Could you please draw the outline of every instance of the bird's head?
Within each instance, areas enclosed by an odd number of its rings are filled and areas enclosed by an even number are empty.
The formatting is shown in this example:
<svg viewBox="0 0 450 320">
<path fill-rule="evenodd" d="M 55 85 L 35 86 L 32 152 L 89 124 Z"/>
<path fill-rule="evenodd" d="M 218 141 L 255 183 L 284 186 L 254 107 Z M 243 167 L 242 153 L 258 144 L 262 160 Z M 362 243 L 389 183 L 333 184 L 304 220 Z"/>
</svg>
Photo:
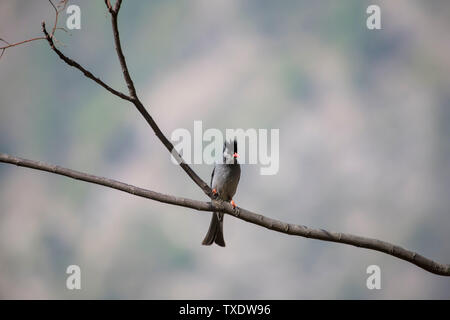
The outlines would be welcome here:
<svg viewBox="0 0 450 320">
<path fill-rule="evenodd" d="M 223 159 L 224 163 L 229 164 L 237 164 L 237 159 L 239 156 L 237 150 L 237 140 L 235 139 L 232 141 L 225 141 L 223 149 Z"/>
</svg>

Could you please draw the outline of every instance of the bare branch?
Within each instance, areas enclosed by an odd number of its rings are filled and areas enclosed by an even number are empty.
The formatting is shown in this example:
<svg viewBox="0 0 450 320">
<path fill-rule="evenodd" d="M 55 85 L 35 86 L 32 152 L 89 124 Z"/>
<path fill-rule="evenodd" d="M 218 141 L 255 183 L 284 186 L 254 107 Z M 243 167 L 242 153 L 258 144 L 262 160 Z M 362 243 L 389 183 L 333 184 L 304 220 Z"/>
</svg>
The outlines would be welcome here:
<svg viewBox="0 0 450 320">
<path fill-rule="evenodd" d="M 169 204 L 195 209 L 201 211 L 213 211 L 226 213 L 248 222 L 282 233 L 320 240 L 341 243 L 378 251 L 382 252 L 414 264 L 425 270 L 439 275 L 450 276 L 450 265 L 438 263 L 416 253 L 384 241 L 343 233 L 330 232 L 322 229 L 318 230 L 299 225 L 285 223 L 241 208 L 234 209 L 228 202 L 219 201 L 205 202 L 168 195 L 137 187 L 117 181 L 57 166 L 53 166 L 40 162 L 14 157 L 4 154 L 0 154 L 0 162 L 8 163 L 65 176 L 75 179 L 101 185 L 142 197 Z M 157 136 L 166 147 L 179 161 L 180 165 L 191 178 L 210 198 L 214 198 L 210 187 L 187 165 L 168 139 L 164 135 L 139 99 L 133 82 L 129 74 L 128 68 L 122 51 L 118 29 L 117 20 L 122 1 L 117 0 L 113 9 L 109 0 L 104 1 L 111 15 L 115 45 L 124 78 L 128 88 L 130 96 L 114 90 L 75 61 L 67 57 L 54 46 L 54 32 L 59 29 L 57 25 L 58 14 L 61 10 L 49 0 L 55 11 L 55 22 L 50 35 L 46 30 L 44 21 L 41 26 L 45 36 L 11 44 L 2 39 L 1 40 L 9 45 L 0 48 L 1 52 L 0 57 L 7 48 L 32 41 L 46 39 L 54 52 L 67 64 L 78 69 L 87 77 L 94 81 L 113 94 L 125 100 L 132 102 L 151 127 Z M 61 2 L 65 8 L 66 0 L 62 0 Z"/>
<path fill-rule="evenodd" d="M 116 13 L 117 14 L 120 9 L 120 8 L 122 1 L 123 0 L 116 0 L 116 2 L 114 10 Z"/>
<path fill-rule="evenodd" d="M 208 211 L 208 209 L 205 205 L 206 202 L 202 202 L 179 197 L 172 196 L 137 187 L 118 181 L 81 172 L 57 166 L 44 163 L 45 162 L 29 160 L 0 153 L 0 162 L 12 164 L 19 166 L 35 169 L 69 177 L 75 179 L 101 185 L 129 193 L 138 196 L 165 203 L 182 206 L 199 210 Z"/>
<path fill-rule="evenodd" d="M 121 1 L 117 1 L 115 7 L 114 11 L 110 11 L 111 15 L 112 25 L 115 47 L 119 60 L 122 70 L 123 75 L 129 91 L 129 94 L 132 98 L 137 99 L 136 91 L 132 80 L 129 74 L 128 68 L 126 62 L 125 57 L 122 50 L 117 22 L 118 13 L 120 6 Z"/>
<path fill-rule="evenodd" d="M 181 167 L 188 175 L 210 198 L 214 198 L 211 188 L 198 176 L 182 158 L 180 154 L 176 150 L 171 142 L 162 132 L 156 123 L 137 96 L 133 84 L 129 75 L 124 56 L 120 49 L 119 60 L 121 60 L 122 70 L 126 72 L 127 76 L 124 75 L 125 80 L 129 79 L 131 82 L 131 88 L 130 95 L 134 93 L 134 97 L 126 95 L 111 88 L 105 83 L 83 67 L 80 64 L 64 55 L 59 49 L 55 47 L 52 37 L 47 32 L 45 26 L 45 22 L 42 22 L 42 30 L 52 50 L 56 52 L 60 59 L 69 65 L 76 68 L 81 71 L 84 75 L 97 83 L 113 94 L 133 103 L 138 110 L 153 130 L 155 134 L 160 140 L 171 154 L 173 154 L 179 161 Z M 120 41 L 117 34 L 115 32 L 115 41 L 119 46 L 115 48 L 120 48 Z M 114 20 L 113 25 L 117 26 L 117 15 L 111 14 Z M 108 1 L 105 1 L 107 5 L 108 7 Z"/>
<path fill-rule="evenodd" d="M 11 44 L 7 41 L 1 38 L 0 37 L 0 41 L 2 41 L 6 43 L 8 45 L 9 45 Z"/>
<path fill-rule="evenodd" d="M 2 39 L 0 39 L 2 41 L 8 44 L 8 45 L 1 47 L 0 46 L 0 51 L 1 49 L 3 53 L 6 49 L 17 46 L 30 42 L 38 40 L 43 40 L 47 38 L 43 37 L 37 37 L 35 38 L 29 39 L 15 43 L 11 44 L 6 41 Z"/>
<path fill-rule="evenodd" d="M 117 0 L 114 10 L 111 9 L 111 5 L 109 1 L 105 0 L 105 3 L 111 15 L 112 25 L 115 47 L 122 70 L 123 75 L 129 91 L 133 103 L 144 118 L 151 127 L 156 135 L 172 155 L 179 160 L 179 164 L 181 167 L 196 184 L 203 190 L 206 195 L 212 199 L 214 198 L 212 191 L 208 184 L 199 177 L 183 159 L 179 153 L 176 150 L 171 142 L 162 132 L 159 127 L 144 106 L 138 97 L 136 91 L 134 84 L 131 78 L 121 46 L 117 20 L 119 11 L 121 6 L 121 0 Z"/>
<path fill-rule="evenodd" d="M 193 209 L 201 211 L 216 212 L 222 212 L 233 216 L 237 218 L 281 233 L 314 239 L 351 245 L 358 247 L 379 251 L 406 261 L 432 273 L 444 276 L 450 276 L 450 264 L 441 264 L 414 252 L 381 240 L 343 233 L 331 232 L 321 229 L 312 229 L 302 225 L 290 224 L 261 215 L 239 207 L 235 209 L 227 202 L 213 200 L 212 202 L 206 202 L 164 194 L 141 188 L 118 181 L 44 163 L 15 157 L 0 153 L 0 162 L 2 162 L 52 173 L 87 182 L 105 186 L 111 188 L 149 199 L 164 203 Z"/>
<path fill-rule="evenodd" d="M 110 2 L 110 0 L 105 0 L 105 5 L 106 5 L 109 12 L 112 13 L 113 11 L 112 6 Z"/>
<path fill-rule="evenodd" d="M 112 88 L 105 83 L 99 78 L 95 76 L 89 71 L 83 67 L 75 61 L 65 56 L 54 44 L 52 36 L 46 31 L 45 22 L 42 22 L 42 30 L 52 50 L 65 62 L 69 65 L 76 68 L 82 72 L 86 77 L 94 81 L 107 90 L 113 94 L 125 100 L 132 101 L 132 98 Z"/>
<path fill-rule="evenodd" d="M 51 34 L 54 34 L 54 32 L 56 28 L 58 20 L 59 11 L 56 7 L 51 0 L 48 0 L 50 4 L 51 4 L 55 11 L 55 17 L 54 26 L 53 26 Z"/>
</svg>

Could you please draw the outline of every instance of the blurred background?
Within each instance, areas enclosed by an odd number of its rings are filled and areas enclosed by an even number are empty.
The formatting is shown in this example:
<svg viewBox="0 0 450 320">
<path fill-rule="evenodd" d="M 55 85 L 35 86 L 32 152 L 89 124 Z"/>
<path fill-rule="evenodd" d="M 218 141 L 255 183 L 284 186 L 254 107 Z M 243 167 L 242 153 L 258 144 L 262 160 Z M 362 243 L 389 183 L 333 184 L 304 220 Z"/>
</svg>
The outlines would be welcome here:
<svg viewBox="0 0 450 320">
<path fill-rule="evenodd" d="M 276 176 L 260 176 L 258 165 L 243 165 L 241 180 L 235 200 L 242 207 L 287 222 L 377 238 L 398 244 L 442 263 L 450 263 L 450 89 L 450 3 L 446 1 L 359 1 L 298 1 L 162 0 L 158 1 L 124 1 L 119 17 L 122 44 L 139 96 L 167 136 L 178 127 L 192 131 L 194 120 L 203 120 L 203 128 L 271 128 L 280 129 L 280 170 Z M 0 163 L 0 298 L 75 299 L 247 299 L 450 298 L 450 278 L 434 275 L 388 255 L 355 247 L 284 235 L 226 216 L 225 229 L 226 248 L 200 246 L 210 221 L 210 214 L 142 199 L 118 191 L 33 170 Z M 46 162 L 118 180 L 160 192 L 202 200 L 208 199 L 180 168 L 173 165 L 167 151 L 132 105 L 110 94 L 59 59 L 43 40 L 7 50 L 0 61 L 0 152 Z M 81 7 L 81 30 L 57 33 L 61 50 L 118 90 L 126 90 L 114 48 L 110 20 L 103 1 L 69 1 Z M 41 35 L 40 24 L 43 19 L 51 26 L 55 15 L 48 1 L 0 1 L 0 37 L 12 43 Z M 66 268 L 73 263 L 82 267 L 82 290 L 66 290 Z M 382 30 L 371 31 L 366 28 L 366 9 L 371 3 L 380 5 Z M 381 267 L 381 290 L 366 289 L 366 268 L 373 263 Z M 193 169 L 208 182 L 212 165 L 193 165 Z M 60 14 L 61 27 L 69 15 Z"/>
</svg>

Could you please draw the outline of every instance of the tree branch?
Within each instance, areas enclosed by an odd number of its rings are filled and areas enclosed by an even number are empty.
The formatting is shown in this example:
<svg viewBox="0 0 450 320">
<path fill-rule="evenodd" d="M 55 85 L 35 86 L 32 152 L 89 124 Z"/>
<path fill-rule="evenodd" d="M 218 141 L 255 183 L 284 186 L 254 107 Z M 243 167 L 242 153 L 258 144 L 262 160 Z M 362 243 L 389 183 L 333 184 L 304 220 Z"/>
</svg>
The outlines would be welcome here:
<svg viewBox="0 0 450 320">
<path fill-rule="evenodd" d="M 136 90 L 133 82 L 130 76 L 124 55 L 121 47 L 121 43 L 119 35 L 118 25 L 117 21 L 119 9 L 120 9 L 121 1 L 117 0 L 114 10 L 109 10 L 111 17 L 112 26 L 114 39 L 115 47 L 121 67 L 123 75 L 129 91 L 130 96 L 138 101 L 138 98 L 136 94 Z M 107 3 L 108 10 L 112 6 Z"/>
<path fill-rule="evenodd" d="M 130 96 L 129 96 L 117 91 L 109 86 L 78 63 L 64 55 L 54 44 L 52 34 L 48 34 L 45 26 L 45 22 L 42 22 L 42 30 L 52 50 L 67 64 L 78 69 L 88 78 L 94 81 L 113 94 L 125 100 L 132 102 L 153 130 L 155 134 L 169 151 L 179 160 L 180 165 L 183 169 L 200 188 L 211 198 L 213 197 L 212 191 L 208 185 L 190 168 L 175 149 L 173 145 L 162 132 L 156 123 L 137 96 L 133 82 L 129 74 L 128 68 L 122 51 L 117 22 L 118 12 L 121 5 L 121 1 L 117 1 L 114 10 L 109 0 L 105 0 L 105 3 L 111 15 L 115 46 L 125 81 L 129 90 Z"/>
<path fill-rule="evenodd" d="M 349 234 L 332 232 L 321 229 L 312 229 L 305 226 L 285 223 L 238 207 L 234 209 L 229 203 L 219 200 L 215 200 L 210 187 L 195 173 L 174 148 L 172 143 L 165 136 L 139 99 L 133 82 L 130 76 L 122 50 L 119 36 L 117 20 L 122 1 L 117 0 L 113 9 L 110 0 L 105 0 L 106 7 L 112 18 L 112 25 L 116 50 L 122 70 L 123 75 L 129 91 L 129 96 L 110 87 L 75 61 L 67 57 L 54 46 L 54 33 L 56 28 L 59 11 L 50 0 L 49 1 L 56 10 L 55 22 L 51 34 L 47 33 L 44 21 L 42 27 L 45 37 L 26 40 L 15 44 L 11 44 L 0 38 L 8 45 L 0 48 L 1 52 L 0 57 L 4 53 L 5 49 L 11 47 L 35 40 L 46 39 L 54 52 L 67 64 L 79 70 L 86 76 L 113 94 L 125 100 L 132 102 L 151 127 L 156 135 L 173 156 L 178 160 L 181 167 L 202 190 L 211 198 L 213 202 L 205 202 L 164 194 L 141 188 L 121 182 L 57 166 L 50 165 L 40 162 L 14 157 L 0 153 L 0 162 L 8 163 L 65 176 L 115 189 L 138 196 L 169 204 L 195 209 L 200 211 L 221 212 L 228 214 L 245 221 L 282 233 L 325 241 L 341 243 L 382 252 L 414 264 L 423 269 L 435 274 L 446 276 L 450 276 L 450 265 L 436 262 L 416 253 L 384 241 Z"/>
<path fill-rule="evenodd" d="M 45 36 L 45 38 L 48 42 L 52 50 L 65 62 L 69 65 L 78 69 L 88 78 L 94 81 L 101 86 L 113 94 L 123 99 L 128 101 L 132 101 L 132 98 L 112 88 L 105 83 L 99 78 L 95 76 L 89 71 L 83 67 L 75 61 L 65 56 L 54 44 L 53 40 L 53 36 L 47 32 L 45 22 L 42 22 L 42 30 Z"/>
<path fill-rule="evenodd" d="M 135 87 L 130 75 L 122 49 L 121 44 L 118 27 L 118 14 L 121 7 L 122 0 L 117 0 L 114 9 L 108 0 L 104 1 L 111 15 L 112 26 L 115 46 L 117 54 L 121 67 L 124 79 L 127 85 L 132 102 L 153 130 L 155 134 L 160 140 L 171 154 L 177 159 L 179 164 L 192 180 L 203 190 L 206 195 L 212 199 L 214 196 L 211 189 L 208 184 L 199 177 L 183 159 L 179 153 L 176 150 L 171 142 L 162 132 L 157 124 L 148 112 L 138 97 Z"/>
<path fill-rule="evenodd" d="M 411 263 L 423 269 L 435 274 L 445 276 L 450 276 L 450 264 L 441 264 L 425 257 L 417 253 L 387 242 L 376 239 L 349 234 L 336 232 L 331 232 L 321 229 L 312 229 L 305 226 L 287 223 L 264 216 L 239 207 L 235 209 L 227 202 L 219 200 L 214 200 L 211 202 L 206 202 L 164 194 L 141 188 L 118 181 L 44 163 L 20 158 L 0 153 L 0 162 L 2 162 L 52 173 L 87 182 L 104 186 L 163 203 L 209 212 L 222 212 L 233 216 L 237 218 L 281 233 L 325 241 L 340 243 L 382 252 Z"/>
<path fill-rule="evenodd" d="M 112 17 L 112 24 L 116 49 L 117 54 L 121 65 L 123 75 L 128 88 L 130 96 L 121 93 L 110 87 L 78 63 L 64 55 L 54 44 L 52 34 L 48 34 L 45 26 L 45 22 L 42 22 L 42 30 L 51 48 L 58 56 L 62 60 L 67 64 L 78 69 L 88 78 L 94 81 L 113 94 L 125 100 L 132 102 L 153 130 L 155 134 L 167 149 L 177 160 L 180 166 L 188 175 L 203 191 L 209 198 L 213 199 L 214 195 L 208 184 L 200 178 L 184 160 L 180 154 L 176 150 L 171 142 L 163 133 L 137 96 L 133 82 L 129 74 L 128 68 L 121 47 L 118 29 L 117 20 L 118 14 L 121 4 L 120 0 L 117 1 L 113 10 L 110 0 L 105 0 L 106 6 Z"/>
</svg>

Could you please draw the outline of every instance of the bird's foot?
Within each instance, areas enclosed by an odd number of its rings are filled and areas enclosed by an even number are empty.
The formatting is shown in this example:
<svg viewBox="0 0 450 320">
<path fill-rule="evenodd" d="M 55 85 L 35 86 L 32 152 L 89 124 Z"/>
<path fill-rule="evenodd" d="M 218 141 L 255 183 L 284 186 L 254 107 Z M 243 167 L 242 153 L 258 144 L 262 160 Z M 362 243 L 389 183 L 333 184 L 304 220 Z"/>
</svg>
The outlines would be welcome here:
<svg viewBox="0 0 450 320">
<path fill-rule="evenodd" d="M 234 200 L 231 200 L 230 202 L 233 207 L 234 210 L 236 207 L 236 202 L 235 204 Z"/>
</svg>

